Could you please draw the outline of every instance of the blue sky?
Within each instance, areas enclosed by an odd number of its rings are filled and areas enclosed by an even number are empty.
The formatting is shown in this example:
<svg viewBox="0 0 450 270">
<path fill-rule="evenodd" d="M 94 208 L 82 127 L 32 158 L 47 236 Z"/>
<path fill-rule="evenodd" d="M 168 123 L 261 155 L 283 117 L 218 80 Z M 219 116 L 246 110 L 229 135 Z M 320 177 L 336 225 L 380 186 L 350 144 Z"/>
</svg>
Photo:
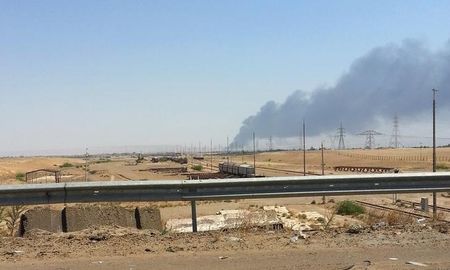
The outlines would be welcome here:
<svg viewBox="0 0 450 270">
<path fill-rule="evenodd" d="M 311 91 L 320 86 L 334 84 L 337 78 L 347 70 L 353 61 L 374 47 L 413 38 L 422 40 L 432 48 L 439 48 L 450 39 L 450 1 L 169 1 L 12 1 L 0 0 L 0 126 L 0 152 L 75 149 L 98 146 L 144 145 L 207 143 L 212 138 L 215 143 L 225 143 L 227 136 L 233 137 L 246 117 L 256 112 L 268 100 L 282 101 L 296 89 Z"/>
</svg>

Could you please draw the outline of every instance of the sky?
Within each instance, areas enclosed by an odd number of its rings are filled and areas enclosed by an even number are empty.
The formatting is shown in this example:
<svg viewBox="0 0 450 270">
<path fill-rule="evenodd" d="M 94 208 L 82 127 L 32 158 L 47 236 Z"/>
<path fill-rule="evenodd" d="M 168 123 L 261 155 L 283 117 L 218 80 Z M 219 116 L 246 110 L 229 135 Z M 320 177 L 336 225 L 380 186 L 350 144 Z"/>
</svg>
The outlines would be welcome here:
<svg viewBox="0 0 450 270">
<path fill-rule="evenodd" d="M 312 93 L 315 89 L 334 85 L 337 79 L 348 70 L 353 61 L 373 48 L 410 39 L 422 40 L 430 49 L 440 49 L 450 38 L 450 1 L 263 1 L 111 1 L 0 1 L 0 154 L 73 153 L 84 151 L 85 147 L 108 149 L 115 147 L 148 145 L 207 145 L 212 139 L 215 144 L 225 144 L 227 136 L 231 139 L 238 133 L 243 120 L 258 111 L 261 106 L 270 100 L 281 102 L 298 89 Z"/>
</svg>

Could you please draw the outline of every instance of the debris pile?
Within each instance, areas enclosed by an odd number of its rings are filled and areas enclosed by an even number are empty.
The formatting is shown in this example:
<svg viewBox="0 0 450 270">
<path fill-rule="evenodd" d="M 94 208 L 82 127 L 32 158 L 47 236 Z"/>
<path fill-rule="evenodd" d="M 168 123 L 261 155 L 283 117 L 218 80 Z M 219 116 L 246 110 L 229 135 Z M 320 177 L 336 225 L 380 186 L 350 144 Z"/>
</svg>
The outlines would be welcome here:
<svg viewBox="0 0 450 270">
<path fill-rule="evenodd" d="M 260 209 L 252 211 L 248 210 L 223 210 L 218 212 L 214 215 L 201 216 L 197 218 L 197 227 L 198 231 L 212 231 L 226 229 L 233 229 L 247 227 L 268 227 L 272 229 L 281 228 L 288 228 L 297 232 L 317 230 L 322 225 L 321 220 L 325 218 L 322 215 L 316 212 L 302 212 L 298 215 L 294 216 L 288 211 L 286 207 L 278 206 L 265 206 Z M 192 232 L 192 221 L 189 217 L 185 219 L 169 219 L 166 223 L 166 229 L 175 232 Z"/>
</svg>

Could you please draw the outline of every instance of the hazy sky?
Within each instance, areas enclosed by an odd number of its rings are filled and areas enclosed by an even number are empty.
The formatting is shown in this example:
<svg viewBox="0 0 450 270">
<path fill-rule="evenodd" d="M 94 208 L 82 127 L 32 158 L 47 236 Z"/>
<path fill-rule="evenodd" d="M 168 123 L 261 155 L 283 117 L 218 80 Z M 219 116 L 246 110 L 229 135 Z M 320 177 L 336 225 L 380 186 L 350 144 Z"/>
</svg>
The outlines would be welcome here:
<svg viewBox="0 0 450 270">
<path fill-rule="evenodd" d="M 236 135 L 244 119 L 257 111 L 268 100 L 282 101 L 295 90 L 313 91 L 316 87 L 333 85 L 338 77 L 345 72 L 353 61 L 374 47 L 400 42 L 406 38 L 421 39 L 432 49 L 439 48 L 450 39 L 450 1 L 442 1 L 242 1 L 12 1 L 0 0 L 0 152 L 73 149 L 98 146 L 185 144 L 209 143 L 211 137 L 215 143 L 225 143 L 227 135 L 231 138 Z"/>
</svg>

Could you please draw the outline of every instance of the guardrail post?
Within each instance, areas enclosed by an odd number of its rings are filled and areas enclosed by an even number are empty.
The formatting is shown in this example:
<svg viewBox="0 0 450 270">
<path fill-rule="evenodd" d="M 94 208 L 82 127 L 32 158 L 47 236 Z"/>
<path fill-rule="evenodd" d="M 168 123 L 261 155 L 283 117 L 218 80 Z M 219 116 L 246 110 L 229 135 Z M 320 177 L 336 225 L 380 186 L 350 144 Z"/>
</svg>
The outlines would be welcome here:
<svg viewBox="0 0 450 270">
<path fill-rule="evenodd" d="M 197 221 L 196 206 L 196 202 L 197 201 L 193 200 L 191 202 L 191 208 L 192 224 L 192 230 L 193 232 L 197 232 Z"/>
<path fill-rule="evenodd" d="M 437 219 L 437 205 L 436 192 L 433 192 L 433 218 L 436 219 Z"/>
<path fill-rule="evenodd" d="M 197 219 L 196 206 L 196 202 L 195 200 L 191 200 L 191 212 L 192 226 L 192 230 L 194 233 L 197 232 Z M 191 188 L 190 187 L 189 192 L 196 192 L 196 190 L 195 188 Z"/>
</svg>

